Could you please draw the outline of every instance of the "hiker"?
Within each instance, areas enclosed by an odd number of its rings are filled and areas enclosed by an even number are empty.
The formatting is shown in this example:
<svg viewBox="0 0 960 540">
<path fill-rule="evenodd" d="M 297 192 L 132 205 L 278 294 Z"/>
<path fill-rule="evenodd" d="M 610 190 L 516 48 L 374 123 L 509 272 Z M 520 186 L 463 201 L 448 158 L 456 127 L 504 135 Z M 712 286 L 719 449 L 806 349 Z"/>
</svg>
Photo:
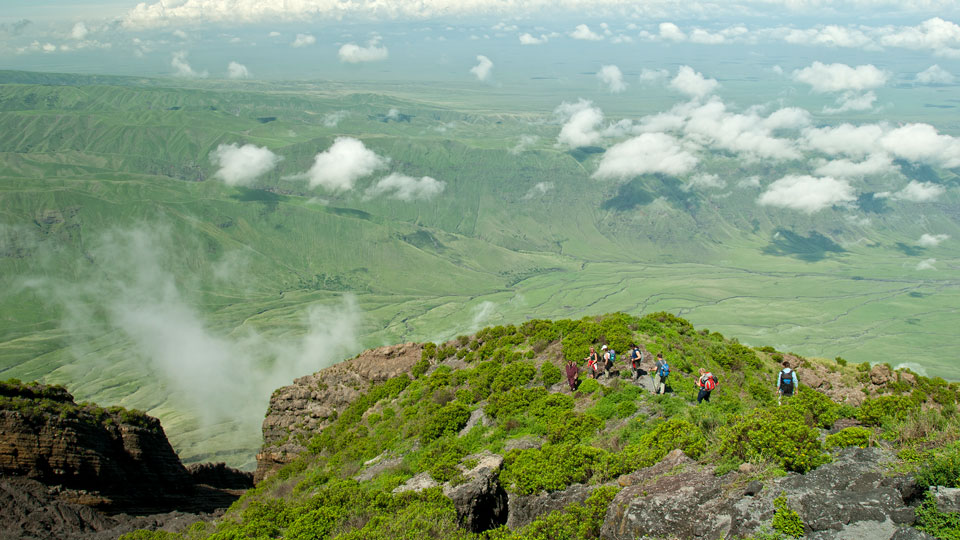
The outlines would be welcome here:
<svg viewBox="0 0 960 540">
<path fill-rule="evenodd" d="M 654 387 L 654 394 L 664 394 L 666 386 L 665 383 L 670 372 L 670 368 L 668 363 L 665 360 L 662 353 L 658 353 L 654 371 L 656 375 L 656 379 Z"/>
<path fill-rule="evenodd" d="M 603 351 L 604 367 L 605 374 L 609 377 L 615 361 L 616 355 L 614 349 L 610 348 L 606 345 L 602 345 L 601 350 Z"/>
<path fill-rule="evenodd" d="M 639 380 L 641 373 L 641 369 L 640 365 L 642 361 L 642 352 L 636 344 L 631 344 L 630 358 L 631 360 L 631 366 L 634 373 L 634 380 Z"/>
<path fill-rule="evenodd" d="M 783 368 L 779 373 L 777 378 L 778 398 L 778 405 L 781 404 L 782 397 L 791 397 L 798 388 L 798 380 L 797 373 L 789 367 L 789 363 L 785 362 L 783 364 Z"/>
<path fill-rule="evenodd" d="M 591 371 L 592 377 L 597 380 L 598 374 L 600 367 L 600 358 L 596 351 L 594 347 L 590 346 L 590 351 L 586 359 L 587 361 L 587 366 Z"/>
<path fill-rule="evenodd" d="M 699 388 L 697 400 L 698 405 L 704 400 L 708 402 L 710 401 L 710 394 L 716 386 L 717 380 L 715 376 L 710 372 L 703 368 L 699 369 L 700 376 L 696 383 Z"/>
<path fill-rule="evenodd" d="M 572 392 L 576 391 L 579 384 L 578 376 L 579 374 L 579 369 L 576 362 L 572 360 L 567 362 L 565 370 L 568 383 Z"/>
</svg>

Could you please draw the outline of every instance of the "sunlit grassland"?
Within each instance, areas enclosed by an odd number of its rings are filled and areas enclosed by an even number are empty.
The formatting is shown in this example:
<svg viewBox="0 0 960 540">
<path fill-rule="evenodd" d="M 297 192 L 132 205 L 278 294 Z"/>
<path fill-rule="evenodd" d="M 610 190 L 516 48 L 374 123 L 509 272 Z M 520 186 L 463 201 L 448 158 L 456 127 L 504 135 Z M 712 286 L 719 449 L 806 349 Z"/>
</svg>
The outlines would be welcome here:
<svg viewBox="0 0 960 540">
<path fill-rule="evenodd" d="M 806 162 L 743 162 L 722 152 L 705 156 L 701 168 L 725 179 L 726 189 L 689 189 L 682 179 L 648 175 L 620 183 L 591 179 L 601 154 L 559 148 L 553 106 L 580 96 L 566 87 L 526 95 L 517 87 L 480 88 L 475 85 L 179 82 L 34 76 L 3 73 L 0 96 L 0 375 L 65 384 L 80 399 L 144 409 L 159 416 L 185 460 L 220 459 L 247 465 L 258 443 L 257 418 L 203 425 L 193 412 L 199 398 L 173 392 L 123 333 L 104 324 L 104 306 L 138 271 L 137 263 L 108 248 L 119 230 L 149 231 L 158 272 L 171 278 L 183 300 L 197 311 L 209 333 L 236 340 L 250 332 L 278 342 L 304 335 L 306 311 L 352 294 L 361 312 L 359 348 L 416 340 L 444 340 L 491 324 L 520 322 L 532 318 L 567 318 L 621 310 L 636 314 L 666 310 L 747 344 L 860 362 L 911 362 L 931 375 L 960 380 L 958 296 L 960 253 L 953 242 L 925 248 L 915 244 L 922 233 L 943 233 L 959 240 L 955 171 L 918 170 L 951 188 L 937 204 L 884 201 L 871 210 L 827 209 L 811 215 L 756 205 L 761 189 L 737 184 L 753 174 L 768 182 L 790 172 L 808 172 Z M 360 180 L 355 191 L 331 195 L 296 178 L 339 136 L 359 137 L 372 150 L 391 159 L 388 171 L 445 181 L 445 191 L 433 200 L 408 202 L 363 196 L 377 176 Z M 214 179 L 210 153 L 224 143 L 256 143 L 284 156 L 277 168 L 248 187 L 229 187 Z M 639 96 L 607 96 L 599 100 L 611 120 L 666 110 L 679 100 L 661 88 Z M 723 91 L 742 107 L 752 95 L 778 98 L 773 82 L 723 81 Z M 896 105 L 898 119 L 935 122 L 937 109 Z M 815 112 L 825 105 L 822 96 L 800 96 L 795 99 Z M 890 177 L 864 182 L 871 192 L 892 188 Z M 896 104 L 908 100 L 897 88 L 882 95 Z M 524 135 L 538 137 L 522 151 L 512 152 Z M 408 117 L 402 122 L 385 117 L 392 107 Z M 937 90 L 924 90 L 923 100 L 945 99 Z M 874 118 L 817 118 L 820 123 Z M 929 270 L 917 269 L 925 259 L 936 259 Z M 551 186 L 541 193 L 530 189 L 543 181 Z M 268 395 L 249 397 L 265 407 Z M 79 304 L 89 312 L 67 313 Z"/>
</svg>

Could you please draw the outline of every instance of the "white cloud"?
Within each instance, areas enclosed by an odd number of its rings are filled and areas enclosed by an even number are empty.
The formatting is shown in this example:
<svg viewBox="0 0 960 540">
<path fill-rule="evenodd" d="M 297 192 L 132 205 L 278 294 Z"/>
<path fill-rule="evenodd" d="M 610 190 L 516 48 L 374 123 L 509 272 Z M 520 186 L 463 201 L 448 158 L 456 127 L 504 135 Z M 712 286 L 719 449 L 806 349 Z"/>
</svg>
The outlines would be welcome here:
<svg viewBox="0 0 960 540">
<path fill-rule="evenodd" d="M 764 33 L 777 34 L 785 41 L 792 44 L 834 47 L 878 49 L 873 39 L 861 29 L 844 27 L 836 25 L 828 25 L 805 29 L 771 29 Z"/>
<path fill-rule="evenodd" d="M 928 124 L 918 124 L 914 123 L 901 126 L 888 132 L 880 139 L 879 143 L 882 148 L 893 155 L 912 161 L 930 164 L 946 168 L 952 168 L 960 166 L 960 139 L 947 135 L 939 134 L 935 128 Z"/>
<path fill-rule="evenodd" d="M 775 159 L 796 159 L 802 156 L 792 140 L 773 136 L 773 131 L 783 129 L 796 129 L 809 122 L 809 116 L 794 108 L 778 110 L 765 119 L 753 110 L 744 114 L 728 112 L 724 103 L 715 98 L 706 103 L 693 106 L 685 105 L 677 108 L 678 112 L 686 115 L 686 122 L 682 128 L 689 139 L 701 145 L 724 149 L 740 154 L 742 157 L 753 160 L 762 158 Z"/>
<path fill-rule="evenodd" d="M 657 82 L 665 80 L 669 77 L 669 71 L 665 69 L 649 69 L 645 68 L 640 71 L 639 79 L 641 82 L 648 83 Z"/>
<path fill-rule="evenodd" d="M 918 263 L 915 269 L 919 271 L 928 270 L 934 270 L 937 268 L 935 267 L 936 259 L 934 258 L 928 258 Z"/>
<path fill-rule="evenodd" d="M 694 175 L 688 179 L 687 186 L 689 188 L 715 188 L 720 189 L 726 187 L 726 182 L 716 174 L 704 173 L 700 173 Z"/>
<path fill-rule="evenodd" d="M 532 135 L 527 135 L 525 134 L 520 136 L 520 139 L 516 145 L 508 151 L 512 154 L 517 155 L 521 153 L 534 144 L 538 141 L 539 137 Z"/>
<path fill-rule="evenodd" d="M 761 184 L 760 182 L 760 178 L 757 174 L 741 179 L 738 183 L 737 181 L 737 186 L 743 188 L 759 188 Z"/>
<path fill-rule="evenodd" d="M 271 31 L 268 35 L 268 37 L 280 37 L 282 34 L 280 32 L 276 31 Z"/>
<path fill-rule="evenodd" d="M 172 34 L 176 37 L 177 37 L 182 40 L 184 40 L 188 39 L 188 35 L 183 30 L 177 29 L 172 32 Z"/>
<path fill-rule="evenodd" d="M 915 83 L 923 85 L 950 85 L 956 83 L 956 77 L 948 71 L 935 64 L 923 71 L 918 73 L 915 78 Z"/>
<path fill-rule="evenodd" d="M 604 39 L 602 36 L 594 32 L 585 24 L 578 24 L 574 30 L 569 33 L 569 36 L 574 39 L 592 41 L 599 41 Z"/>
<path fill-rule="evenodd" d="M 837 100 L 837 107 L 824 107 L 823 112 L 827 114 L 834 114 L 851 111 L 862 111 L 872 109 L 877 97 L 873 91 L 869 91 L 864 93 L 859 93 L 851 91 L 846 91 Z"/>
<path fill-rule="evenodd" d="M 884 136 L 885 127 L 877 124 L 871 124 L 856 126 L 848 123 L 844 123 L 834 127 L 808 128 L 803 131 L 802 141 L 805 146 L 813 150 L 823 152 L 830 155 L 844 154 L 854 157 L 864 157 L 876 152 L 879 148 L 879 141 Z"/>
<path fill-rule="evenodd" d="M 419 179 L 397 173 L 391 173 L 366 190 L 365 197 L 370 198 L 382 196 L 408 202 L 415 200 L 429 200 L 445 190 L 445 182 L 426 176 Z"/>
<path fill-rule="evenodd" d="M 299 48 L 308 46 L 316 43 L 316 39 L 313 35 L 309 34 L 297 34 L 294 41 L 290 45 L 295 48 Z"/>
<path fill-rule="evenodd" d="M 325 127 L 335 127 L 344 119 L 350 115 L 348 111 L 341 110 L 328 113 L 323 117 L 323 123 Z"/>
<path fill-rule="evenodd" d="M 87 26 L 82 22 L 77 22 L 73 27 L 71 31 L 71 37 L 76 40 L 81 40 L 85 39 L 89 32 Z"/>
<path fill-rule="evenodd" d="M 713 92 L 719 84 L 715 79 L 707 79 L 700 73 L 695 71 L 689 66 L 681 66 L 678 70 L 677 75 L 670 81 L 670 86 L 684 94 L 694 98 L 702 98 Z"/>
<path fill-rule="evenodd" d="M 541 34 L 540 37 L 536 37 L 529 33 L 524 33 L 519 36 L 519 40 L 522 45 L 539 45 L 544 44 L 548 42 L 548 36 Z"/>
<path fill-rule="evenodd" d="M 476 58 L 478 64 L 469 70 L 479 81 L 485 81 L 489 80 L 493 66 L 493 62 L 488 57 L 481 55 L 477 55 Z"/>
<path fill-rule="evenodd" d="M 871 155 L 866 159 L 857 163 L 849 159 L 829 160 L 831 161 L 821 159 L 816 161 L 817 167 L 814 172 L 820 176 L 829 176 L 839 178 L 861 178 L 866 176 L 891 173 L 896 172 L 896 168 L 888 155 L 881 153 Z"/>
<path fill-rule="evenodd" d="M 332 192 L 348 191 L 352 189 L 356 180 L 386 166 L 389 160 L 366 148 L 362 141 L 349 137 L 338 137 L 330 148 L 323 152 L 317 154 L 313 165 L 309 171 L 291 178 L 304 178 L 308 180 L 311 188 L 321 187 Z"/>
<path fill-rule="evenodd" d="M 812 90 L 819 93 L 849 91 L 862 91 L 884 86 L 890 74 L 870 64 L 853 67 L 842 63 L 826 64 L 816 61 L 808 67 L 796 70 L 792 74 L 792 79 L 810 85 Z"/>
<path fill-rule="evenodd" d="M 250 77 L 250 73 L 246 66 L 235 61 L 231 61 L 228 65 L 228 77 L 232 79 L 245 79 Z"/>
<path fill-rule="evenodd" d="M 615 145 L 605 152 L 597 169 L 592 176 L 599 179 L 618 179 L 622 180 L 638 175 L 652 173 L 662 173 L 672 175 L 681 175 L 690 172 L 698 162 L 698 158 L 684 148 L 681 141 L 664 133 L 645 133 Z"/>
<path fill-rule="evenodd" d="M 394 121 L 398 121 L 401 116 L 399 109 L 395 108 L 390 108 L 385 116 L 386 118 Z"/>
<path fill-rule="evenodd" d="M 913 180 L 901 190 L 893 194 L 891 198 L 915 202 L 927 202 L 935 200 L 939 197 L 944 194 L 946 190 L 941 186 L 933 183 L 921 182 Z"/>
<path fill-rule="evenodd" d="M 597 75 L 601 82 L 605 84 L 611 93 L 621 93 L 626 90 L 627 86 L 623 79 L 623 75 L 619 68 L 615 65 L 603 65 Z"/>
<path fill-rule="evenodd" d="M 386 60 L 388 57 L 388 49 L 384 46 L 380 46 L 380 37 L 374 37 L 368 43 L 366 47 L 362 47 L 354 43 L 349 43 L 342 46 L 338 51 L 338 55 L 341 62 L 350 63 L 355 63 L 370 62 Z"/>
<path fill-rule="evenodd" d="M 939 55 L 955 58 L 960 57 L 960 25 L 935 16 L 914 27 L 902 27 L 895 30 L 889 27 L 882 29 L 883 34 L 879 38 L 879 43 L 884 46 L 897 47 L 918 50 L 930 50 Z"/>
<path fill-rule="evenodd" d="M 209 74 L 206 71 L 198 72 L 193 69 L 187 61 L 187 51 L 179 51 L 172 54 L 171 65 L 176 71 L 175 75 L 179 77 L 194 78 L 200 78 L 205 77 Z"/>
<path fill-rule="evenodd" d="M 257 178 L 274 169 L 282 158 L 266 148 L 250 144 L 240 146 L 236 144 L 222 144 L 210 154 L 211 162 L 220 167 L 213 177 L 223 180 L 225 184 L 232 186 L 243 186 L 252 184 Z"/>
<path fill-rule="evenodd" d="M 941 243 L 949 239 L 951 237 L 946 234 L 936 234 L 932 235 L 925 232 L 920 238 L 917 243 L 919 245 L 923 247 L 936 247 Z"/>
<path fill-rule="evenodd" d="M 758 199 L 758 204 L 792 209 L 811 214 L 833 205 L 852 201 L 856 198 L 853 189 L 846 181 L 828 177 L 818 178 L 806 175 L 788 175 L 770 184 L 767 189 Z"/>
<path fill-rule="evenodd" d="M 669 22 L 664 22 L 659 24 L 659 36 L 663 39 L 679 42 L 686 40 L 686 36 L 679 28 L 676 24 Z"/>
<path fill-rule="evenodd" d="M 597 107 L 593 106 L 592 102 L 582 99 L 575 103 L 563 103 L 555 109 L 555 114 L 566 120 L 558 136 L 558 143 L 572 148 L 594 145 L 603 137 L 597 129 L 603 121 L 603 112 Z"/>
<path fill-rule="evenodd" d="M 555 184 L 552 182 L 540 182 L 532 186 L 528 191 L 520 200 L 524 201 L 542 197 L 544 195 L 555 188 Z"/>
</svg>

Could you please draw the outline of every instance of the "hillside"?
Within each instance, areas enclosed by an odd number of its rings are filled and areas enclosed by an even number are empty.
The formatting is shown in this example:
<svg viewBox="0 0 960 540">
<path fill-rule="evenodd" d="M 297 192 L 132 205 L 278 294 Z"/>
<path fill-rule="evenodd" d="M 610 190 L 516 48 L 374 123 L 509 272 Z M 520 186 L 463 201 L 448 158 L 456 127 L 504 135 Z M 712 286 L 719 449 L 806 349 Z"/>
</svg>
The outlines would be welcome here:
<svg viewBox="0 0 960 540">
<path fill-rule="evenodd" d="M 562 121 L 552 109 L 572 95 L 499 96 L 505 107 L 492 111 L 485 95 L 456 88 L 303 82 L 195 81 L 3 72 L 0 82 L 0 375 L 67 385 L 81 399 L 141 409 L 161 418 L 177 451 L 188 462 L 217 459 L 252 470 L 261 413 L 273 388 L 374 346 L 411 341 L 441 341 L 492 324 L 520 324 L 533 317 L 578 317 L 594 312 L 674 313 L 752 345 L 769 344 L 810 356 L 841 355 L 855 362 L 884 362 L 952 380 L 960 379 L 956 362 L 957 247 L 951 241 L 932 247 L 917 244 L 925 233 L 958 238 L 956 171 L 903 161 L 896 174 L 870 179 L 857 203 L 808 214 L 758 206 L 759 186 L 741 187 L 741 181 L 804 172 L 805 162 L 748 162 L 720 152 L 709 154 L 698 172 L 718 175 L 729 190 L 691 188 L 690 178 L 647 173 L 619 182 L 592 178 L 606 150 L 600 146 L 569 149 L 556 143 Z M 390 164 L 342 193 L 315 187 L 299 176 L 340 137 L 354 137 Z M 226 185 L 212 157 L 221 144 L 256 145 L 278 155 L 276 167 L 246 185 Z M 433 198 L 408 200 L 366 195 L 382 172 L 444 181 L 444 190 Z M 939 202 L 922 205 L 873 195 L 897 188 L 911 178 L 935 184 L 945 191 Z M 635 121 L 673 106 L 673 97 L 658 96 L 632 108 L 625 119 Z M 816 118 L 817 125 L 833 125 L 848 118 Z"/>
<path fill-rule="evenodd" d="M 637 318 L 620 313 L 577 320 L 533 320 L 522 325 L 490 327 L 445 343 L 408 344 L 373 350 L 275 391 L 266 417 L 258 483 L 220 520 L 178 536 L 143 532 L 126 538 L 488 538 L 682 538 L 953 539 L 960 531 L 960 418 L 956 415 L 960 386 L 887 367 L 807 358 L 769 348 L 751 348 L 663 312 Z M 590 346 L 605 344 L 624 352 L 633 340 L 644 346 L 644 370 L 652 369 L 652 355 L 662 352 L 672 366 L 666 395 L 651 395 L 648 374 L 634 381 L 621 354 L 616 374 L 596 380 L 582 377 L 577 391 L 570 391 L 560 371 L 566 360 L 581 361 Z M 796 395 L 777 406 L 774 379 L 783 362 L 795 368 L 802 383 Z M 697 406 L 693 381 L 700 366 L 716 373 L 719 383 L 710 400 Z"/>
</svg>

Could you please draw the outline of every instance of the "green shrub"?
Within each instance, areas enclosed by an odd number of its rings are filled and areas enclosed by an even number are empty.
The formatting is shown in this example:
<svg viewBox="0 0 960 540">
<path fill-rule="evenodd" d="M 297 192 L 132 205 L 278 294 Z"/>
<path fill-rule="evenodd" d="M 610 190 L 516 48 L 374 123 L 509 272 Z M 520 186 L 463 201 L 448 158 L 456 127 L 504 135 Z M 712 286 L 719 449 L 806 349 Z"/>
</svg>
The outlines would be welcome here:
<svg viewBox="0 0 960 540">
<path fill-rule="evenodd" d="M 782 495 L 774 500 L 775 513 L 772 522 L 772 527 L 775 531 L 792 538 L 799 538 L 805 535 L 805 527 L 803 521 L 797 513 L 789 507 L 786 497 Z"/>
<path fill-rule="evenodd" d="M 773 410 L 765 409 L 756 409 L 732 425 L 721 430 L 719 452 L 720 456 L 732 456 L 744 461 L 756 461 L 769 460 L 779 464 L 787 470 L 804 473 L 829 461 L 829 456 L 823 454 L 817 431 L 806 424 L 801 415 L 794 409 L 787 407 L 781 407 Z"/>
<path fill-rule="evenodd" d="M 841 409 L 839 405 L 824 394 L 807 388 L 805 388 L 796 392 L 793 397 L 789 399 L 788 406 L 793 408 L 800 412 L 805 418 L 808 424 L 817 426 L 828 429 L 841 417 Z"/>
<path fill-rule="evenodd" d="M 605 453 L 602 449 L 567 443 L 558 445 L 546 444 L 541 449 L 510 450 L 505 456 L 503 469 L 500 477 L 507 490 L 520 494 L 532 494 L 544 491 L 556 491 L 564 489 L 571 484 L 587 482 L 594 473 L 596 464 Z"/>
<path fill-rule="evenodd" d="M 827 436 L 824 444 L 827 449 L 838 448 L 845 448 L 853 446 L 857 446 L 861 448 L 865 448 L 870 445 L 873 434 L 872 430 L 861 427 L 848 427 L 834 434 Z"/>
<path fill-rule="evenodd" d="M 940 452 L 930 459 L 926 460 L 921 467 L 916 476 L 917 484 L 926 489 L 932 486 L 939 486 L 955 488 L 960 488 L 960 443 L 956 443 Z"/>
<path fill-rule="evenodd" d="M 588 379 L 583 380 L 578 388 L 578 392 L 584 394 L 590 394 L 595 392 L 601 388 L 601 386 L 596 380 L 591 378 L 586 378 Z"/>
<path fill-rule="evenodd" d="M 491 385 L 491 390 L 495 392 L 504 392 L 516 387 L 525 385 L 534 379 L 537 371 L 535 366 L 532 362 L 524 361 L 515 361 L 504 366 L 493 381 Z"/>
<path fill-rule="evenodd" d="M 556 420 L 549 425 L 547 437 L 550 442 L 554 444 L 584 442 L 595 436 L 603 426 L 603 421 L 593 415 L 587 414 L 568 412 L 565 416 Z"/>
<path fill-rule="evenodd" d="M 561 511 L 556 511 L 537 519 L 511 536 L 512 540 L 552 540 L 559 539 L 582 540 L 592 540 L 600 537 L 600 529 L 605 519 L 608 508 L 615 495 L 619 492 L 619 488 L 611 486 L 603 486 L 593 491 L 583 504 L 570 504 Z"/>
<path fill-rule="evenodd" d="M 857 417 L 860 421 L 867 425 L 872 425 L 876 426 L 881 424 L 885 418 L 903 420 L 909 414 L 918 408 L 918 404 L 909 398 L 897 395 L 898 396 L 882 396 L 872 399 L 866 399 L 860 406 Z"/>
<path fill-rule="evenodd" d="M 547 361 L 540 366 L 540 379 L 544 387 L 548 388 L 559 382 L 563 379 L 563 375 L 560 369 L 551 362 Z"/>
<path fill-rule="evenodd" d="M 436 411 L 425 425 L 421 434 L 421 442 L 425 444 L 433 440 L 448 434 L 457 434 L 467 423 L 471 414 L 469 407 L 460 402 L 454 401 L 442 407 Z"/>
<path fill-rule="evenodd" d="M 692 458 L 697 459 L 706 451 L 706 438 L 700 429 L 686 420 L 678 418 L 672 418 L 666 421 L 659 422 L 654 428 L 640 436 L 637 442 L 629 444 L 621 451 L 615 454 L 608 454 L 602 465 L 604 479 L 610 479 L 656 464 L 671 451 L 679 449 Z"/>
<path fill-rule="evenodd" d="M 498 419 L 521 415 L 527 411 L 531 404 L 547 396 L 546 390 L 541 387 L 530 388 L 514 387 L 504 392 L 497 392 L 490 394 L 488 403 L 485 409 L 486 413 L 492 417 Z"/>
<path fill-rule="evenodd" d="M 919 505 L 915 511 L 916 519 L 914 527 L 933 536 L 938 539 L 943 540 L 960 540 L 960 513 L 945 513 L 938 510 L 933 494 L 928 492 L 923 502 Z"/>
</svg>

